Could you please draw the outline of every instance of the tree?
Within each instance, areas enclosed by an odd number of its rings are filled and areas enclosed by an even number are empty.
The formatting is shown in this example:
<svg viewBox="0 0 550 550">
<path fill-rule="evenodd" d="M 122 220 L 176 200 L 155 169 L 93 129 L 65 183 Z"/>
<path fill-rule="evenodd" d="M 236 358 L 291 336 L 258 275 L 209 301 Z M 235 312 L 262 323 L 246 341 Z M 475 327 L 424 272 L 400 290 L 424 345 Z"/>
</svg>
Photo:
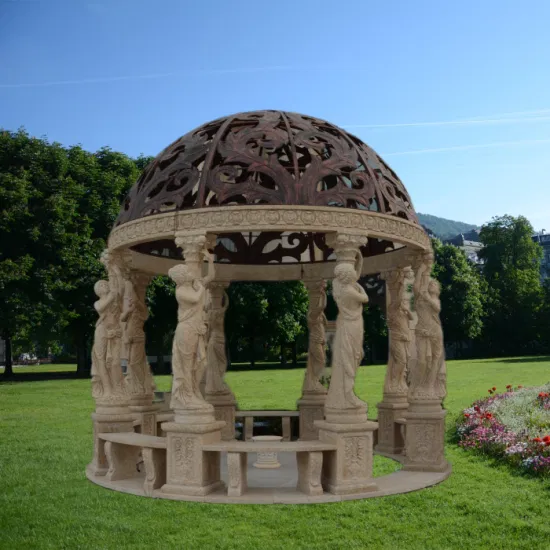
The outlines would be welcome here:
<svg viewBox="0 0 550 550">
<path fill-rule="evenodd" d="M 262 343 L 264 354 L 268 353 L 279 346 L 294 342 L 299 335 L 305 332 L 307 325 L 308 294 L 302 282 L 284 282 L 262 283 L 239 282 L 232 284 L 229 288 L 229 306 L 226 316 L 226 328 L 229 347 L 235 351 L 248 350 L 248 359 L 253 366 L 255 362 L 255 350 L 258 340 Z"/>
<path fill-rule="evenodd" d="M 478 255 L 484 261 L 483 272 L 487 281 L 487 290 L 484 342 L 491 353 L 514 355 L 525 353 L 536 353 L 540 351 L 541 332 L 539 312 L 543 302 L 543 293 L 540 280 L 540 264 L 542 256 L 542 247 L 532 240 L 533 228 L 524 216 L 515 217 L 507 215 L 494 219 L 482 227 L 479 237 L 485 246 Z"/>
<path fill-rule="evenodd" d="M 442 243 L 437 239 L 433 239 L 434 260 L 433 275 L 439 282 L 441 286 L 441 292 L 440 296 L 442 308 L 440 315 L 446 342 L 454 344 L 460 349 L 465 342 L 475 339 L 481 335 L 483 310 L 482 293 L 483 281 L 475 266 L 469 261 L 462 250 L 452 245 Z"/>
<path fill-rule="evenodd" d="M 6 341 L 7 354 L 5 376 L 11 376 L 11 358 L 12 340 L 30 346 L 38 341 L 45 346 L 56 339 L 59 332 L 68 323 L 68 316 L 56 296 L 69 287 L 65 266 L 78 254 L 78 232 L 81 222 L 76 211 L 76 204 L 84 189 L 66 176 L 68 161 L 65 150 L 58 144 L 49 144 L 44 139 L 31 138 L 24 130 L 16 132 L 0 131 L 0 239 L 2 246 L 0 253 L 0 330 Z"/>
</svg>

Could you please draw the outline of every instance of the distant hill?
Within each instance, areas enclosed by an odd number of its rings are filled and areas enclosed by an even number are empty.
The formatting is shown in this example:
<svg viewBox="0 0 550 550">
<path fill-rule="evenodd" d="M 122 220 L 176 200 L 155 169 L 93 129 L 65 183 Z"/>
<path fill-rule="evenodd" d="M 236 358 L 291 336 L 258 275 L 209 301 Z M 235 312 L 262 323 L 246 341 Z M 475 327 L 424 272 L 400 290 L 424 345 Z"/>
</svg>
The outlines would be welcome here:
<svg viewBox="0 0 550 550">
<path fill-rule="evenodd" d="M 463 222 L 450 220 L 432 215 L 417 213 L 418 217 L 421 224 L 433 232 L 438 237 L 443 240 L 451 238 L 461 233 L 466 233 L 476 228 L 477 226 Z"/>
</svg>

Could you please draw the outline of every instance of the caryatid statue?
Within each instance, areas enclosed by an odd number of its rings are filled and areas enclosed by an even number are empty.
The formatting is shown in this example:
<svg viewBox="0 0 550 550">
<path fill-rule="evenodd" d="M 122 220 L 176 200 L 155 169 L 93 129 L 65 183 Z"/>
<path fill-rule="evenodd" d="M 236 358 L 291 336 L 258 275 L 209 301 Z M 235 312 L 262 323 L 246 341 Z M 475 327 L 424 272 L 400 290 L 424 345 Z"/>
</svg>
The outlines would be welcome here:
<svg viewBox="0 0 550 550">
<path fill-rule="evenodd" d="M 410 351 L 410 344 L 413 336 L 408 322 L 415 320 L 410 308 L 410 296 L 406 289 L 409 270 L 405 269 L 396 269 L 382 274 L 382 278 L 386 281 L 387 305 L 387 323 L 389 331 L 389 355 L 384 387 L 384 394 L 407 395 L 408 387 L 406 380 L 406 372 Z"/>
<path fill-rule="evenodd" d="M 417 353 L 417 367 L 411 374 L 410 395 L 412 399 L 443 399 L 446 394 L 446 381 L 443 334 L 439 315 L 441 310 L 441 306 L 439 297 L 440 291 L 439 283 L 430 276 L 433 263 L 433 253 L 429 252 L 424 254 L 416 266 L 416 275 L 413 288 L 414 292 L 414 302 L 418 320 L 415 330 Z"/>
<path fill-rule="evenodd" d="M 146 290 L 150 277 L 137 273 L 130 273 L 124 284 L 123 308 L 121 318 L 123 325 L 123 344 L 128 365 L 126 382 L 130 399 L 145 399 L 151 401 L 155 387 L 153 379 L 146 356 L 144 324 L 149 314 L 145 299 Z"/>
<path fill-rule="evenodd" d="M 366 404 L 355 395 L 354 388 L 356 373 L 364 354 L 363 346 L 364 336 L 363 309 L 369 298 L 363 288 L 357 281 L 360 277 L 362 256 L 357 250 L 356 266 L 343 262 L 338 264 L 335 269 L 335 278 L 333 282 L 333 295 L 338 308 L 338 313 L 336 321 L 336 329 L 333 346 L 331 381 L 325 405 L 326 408 L 342 409 L 347 408 L 366 408 Z"/>
<path fill-rule="evenodd" d="M 323 279 L 322 280 L 306 282 L 306 286 L 309 294 L 308 325 L 309 336 L 308 343 L 308 357 L 303 386 L 303 394 L 325 394 L 326 390 L 323 385 L 319 382 L 325 368 L 326 360 L 326 328 L 327 320 L 324 312 L 327 304 L 326 287 L 326 283 Z"/>
<path fill-rule="evenodd" d="M 231 391 L 225 382 L 224 378 L 227 368 L 226 342 L 225 335 L 224 320 L 226 311 L 229 305 L 229 298 L 225 289 L 228 284 L 213 282 L 209 284 L 207 292 L 207 325 L 208 329 L 207 338 L 207 353 L 206 384 L 205 388 L 206 394 L 225 394 L 232 395 Z"/>
<path fill-rule="evenodd" d="M 99 317 L 96 323 L 92 353 L 92 395 L 95 400 L 119 405 L 126 395 L 124 379 L 121 364 L 122 331 L 120 322 L 123 284 L 123 278 L 120 259 L 114 254 L 104 251 L 100 260 L 106 268 L 109 278 L 95 283 L 94 290 L 99 298 L 94 305 Z"/>
<path fill-rule="evenodd" d="M 212 406 L 204 400 L 200 387 L 201 381 L 205 371 L 207 358 L 206 349 L 206 334 L 207 330 L 205 309 L 206 293 L 206 287 L 214 279 L 214 257 L 203 246 L 198 255 L 208 259 L 208 272 L 205 278 L 201 276 L 199 261 L 176 265 L 169 270 L 168 274 L 176 284 L 176 297 L 178 304 L 178 323 L 173 340 L 172 359 L 173 384 L 171 405 L 171 409 L 204 409 L 213 410 Z"/>
</svg>

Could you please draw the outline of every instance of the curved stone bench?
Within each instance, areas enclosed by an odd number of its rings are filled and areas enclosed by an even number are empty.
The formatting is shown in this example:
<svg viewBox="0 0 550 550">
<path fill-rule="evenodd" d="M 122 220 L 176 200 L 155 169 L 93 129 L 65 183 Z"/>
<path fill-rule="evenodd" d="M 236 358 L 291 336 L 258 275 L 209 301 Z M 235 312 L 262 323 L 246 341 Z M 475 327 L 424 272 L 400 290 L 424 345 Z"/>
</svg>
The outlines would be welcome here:
<svg viewBox="0 0 550 550">
<path fill-rule="evenodd" d="M 336 451 L 336 445 L 326 443 L 318 441 L 255 442 L 227 441 L 202 446 L 203 451 L 218 452 L 227 452 L 228 482 L 227 496 L 242 496 L 247 490 L 247 454 L 253 452 L 295 452 L 297 457 L 298 475 L 297 489 L 306 495 L 313 496 L 322 495 L 321 475 L 324 453 Z"/>
<path fill-rule="evenodd" d="M 167 442 L 166 438 L 129 432 L 98 434 L 98 438 L 105 441 L 105 453 L 109 467 L 105 478 L 110 481 L 122 480 L 135 477 L 140 451 L 142 456 L 145 468 L 144 494 L 151 496 L 154 490 L 159 488 L 166 482 L 166 454 Z"/>
</svg>

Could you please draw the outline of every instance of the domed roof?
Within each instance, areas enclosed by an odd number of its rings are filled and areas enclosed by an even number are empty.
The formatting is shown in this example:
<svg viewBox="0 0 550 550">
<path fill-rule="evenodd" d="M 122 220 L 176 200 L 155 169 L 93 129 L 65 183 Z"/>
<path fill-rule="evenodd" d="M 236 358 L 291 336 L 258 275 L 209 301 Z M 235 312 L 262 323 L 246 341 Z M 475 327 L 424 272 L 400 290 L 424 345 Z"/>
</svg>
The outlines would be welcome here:
<svg viewBox="0 0 550 550">
<path fill-rule="evenodd" d="M 201 126 L 178 139 L 161 152 L 146 168 L 125 199 L 116 222 L 117 226 L 148 216 L 165 212 L 214 207 L 246 205 L 325 206 L 365 210 L 391 215 L 419 224 L 408 193 L 399 178 L 373 150 L 356 137 L 325 121 L 300 114 L 278 111 L 253 111 L 221 118 Z"/>
</svg>

